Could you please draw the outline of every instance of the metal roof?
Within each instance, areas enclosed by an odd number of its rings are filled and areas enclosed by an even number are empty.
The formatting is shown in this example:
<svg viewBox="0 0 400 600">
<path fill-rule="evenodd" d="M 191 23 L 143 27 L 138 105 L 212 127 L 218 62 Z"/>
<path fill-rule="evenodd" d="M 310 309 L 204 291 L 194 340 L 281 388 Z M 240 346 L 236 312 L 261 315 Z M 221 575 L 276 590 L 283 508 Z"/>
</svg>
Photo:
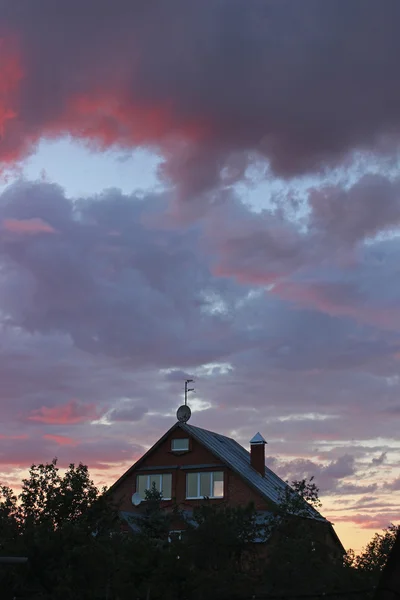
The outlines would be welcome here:
<svg viewBox="0 0 400 600">
<path fill-rule="evenodd" d="M 266 499 L 271 501 L 276 504 L 280 503 L 282 493 L 287 489 L 291 489 L 289 485 L 285 482 L 266 466 L 264 477 L 250 465 L 250 453 L 237 442 L 233 439 L 186 423 L 179 423 L 177 426 L 190 435 L 207 448 L 218 458 L 250 484 L 255 489 Z M 326 521 L 324 517 L 310 505 L 308 505 L 310 518 Z"/>
<path fill-rule="evenodd" d="M 258 432 L 258 433 L 254 435 L 254 437 L 250 440 L 250 444 L 267 444 L 266 440 L 264 439 L 262 435 Z"/>
</svg>

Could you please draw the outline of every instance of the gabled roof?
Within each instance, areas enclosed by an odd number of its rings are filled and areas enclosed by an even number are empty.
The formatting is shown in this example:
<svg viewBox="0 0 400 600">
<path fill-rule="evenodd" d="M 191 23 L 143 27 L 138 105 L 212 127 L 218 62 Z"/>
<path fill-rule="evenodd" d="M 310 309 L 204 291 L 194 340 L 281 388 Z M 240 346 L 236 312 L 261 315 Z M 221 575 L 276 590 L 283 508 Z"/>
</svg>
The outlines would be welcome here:
<svg viewBox="0 0 400 600">
<path fill-rule="evenodd" d="M 228 467 L 237 474 L 266 500 L 275 504 L 279 504 L 282 492 L 289 488 L 288 484 L 267 467 L 265 467 L 265 475 L 264 477 L 250 465 L 250 453 L 237 442 L 231 438 L 194 426 L 178 422 L 172 427 L 110 488 L 109 492 L 140 466 L 147 456 L 155 450 L 174 430 L 179 428 L 191 436 L 210 451 L 215 457 L 219 459 Z M 312 506 L 308 505 L 309 518 L 329 522 L 318 512 Z"/>
</svg>

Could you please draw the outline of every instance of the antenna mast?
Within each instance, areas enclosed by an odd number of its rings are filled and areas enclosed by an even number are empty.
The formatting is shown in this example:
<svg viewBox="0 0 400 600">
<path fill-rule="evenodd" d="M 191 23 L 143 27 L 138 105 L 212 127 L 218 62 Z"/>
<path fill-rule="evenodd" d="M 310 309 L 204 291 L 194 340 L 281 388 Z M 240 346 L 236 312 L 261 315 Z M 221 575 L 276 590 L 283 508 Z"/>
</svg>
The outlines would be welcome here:
<svg viewBox="0 0 400 600">
<path fill-rule="evenodd" d="M 185 381 L 185 406 L 187 406 L 187 396 L 189 392 L 193 392 L 195 391 L 194 388 L 188 388 L 188 386 L 189 384 L 194 382 L 194 380 L 192 379 L 188 379 L 186 380 Z"/>
</svg>

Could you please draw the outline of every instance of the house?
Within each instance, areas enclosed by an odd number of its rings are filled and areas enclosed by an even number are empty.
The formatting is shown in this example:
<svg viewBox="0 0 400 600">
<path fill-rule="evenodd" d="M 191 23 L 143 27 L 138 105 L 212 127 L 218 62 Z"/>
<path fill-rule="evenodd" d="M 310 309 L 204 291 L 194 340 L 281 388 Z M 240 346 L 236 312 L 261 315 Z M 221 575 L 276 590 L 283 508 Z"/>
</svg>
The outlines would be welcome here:
<svg viewBox="0 0 400 600">
<path fill-rule="evenodd" d="M 145 490 L 151 489 L 154 483 L 163 496 L 162 506 L 168 512 L 177 502 L 189 518 L 195 506 L 201 505 L 207 496 L 209 502 L 217 505 L 223 503 L 229 506 L 247 505 L 252 502 L 259 514 L 263 516 L 274 513 L 282 493 L 288 488 L 287 484 L 265 465 L 265 449 L 266 441 L 258 432 L 250 442 L 250 453 L 232 438 L 188 424 L 188 417 L 182 406 L 177 413 L 179 420 L 130 468 L 117 480 L 110 490 L 113 498 L 118 504 L 122 517 L 131 525 L 137 521 L 143 508 Z M 306 518 L 310 518 L 310 525 L 318 530 L 318 536 L 337 554 L 342 556 L 345 552 L 331 524 L 311 506 L 307 504 L 307 513 Z"/>
</svg>

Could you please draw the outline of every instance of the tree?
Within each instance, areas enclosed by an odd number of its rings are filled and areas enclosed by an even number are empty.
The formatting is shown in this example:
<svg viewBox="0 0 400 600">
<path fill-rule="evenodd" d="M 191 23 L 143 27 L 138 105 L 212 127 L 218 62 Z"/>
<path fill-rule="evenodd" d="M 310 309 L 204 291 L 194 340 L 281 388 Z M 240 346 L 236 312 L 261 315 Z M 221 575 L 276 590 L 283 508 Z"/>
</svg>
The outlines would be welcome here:
<svg viewBox="0 0 400 600">
<path fill-rule="evenodd" d="M 269 522 L 269 532 L 267 564 L 264 574 L 262 591 L 271 594 L 303 594 L 332 592 L 337 591 L 341 593 L 346 590 L 359 587 L 355 569 L 350 566 L 339 556 L 335 557 L 325 539 L 329 532 L 329 524 L 323 521 L 316 512 L 321 506 L 318 487 L 312 478 L 308 480 L 295 481 L 280 494 L 280 501 Z"/>
<path fill-rule="evenodd" d="M 153 483 L 152 488 L 145 491 L 145 500 L 144 505 L 145 509 L 140 519 L 140 535 L 144 536 L 149 541 L 158 546 L 164 546 L 168 541 L 168 535 L 172 518 L 172 515 L 163 510 L 161 506 L 163 496 L 161 492 L 157 490 L 155 483 Z"/>
<path fill-rule="evenodd" d="M 170 543 L 169 533 L 175 520 L 180 517 L 180 510 L 175 504 L 170 512 L 165 511 L 162 506 L 163 496 L 153 483 L 152 488 L 145 491 L 144 501 L 140 508 L 139 514 L 130 520 L 136 532 L 132 538 L 134 542 L 133 551 L 136 557 L 135 564 L 130 570 L 136 583 L 136 593 L 149 600 L 161 599 L 166 600 L 179 598 L 179 589 L 183 571 L 177 571 L 178 552 L 175 544 Z"/>
<path fill-rule="evenodd" d="M 105 499 L 104 494 L 95 487 L 89 476 L 87 467 L 81 464 L 77 466 L 71 464 L 64 475 L 60 474 L 56 458 L 51 463 L 32 465 L 28 477 L 22 481 L 22 490 L 18 498 L 6 487 L 1 488 L 0 523 L 3 542 L 2 552 L 13 554 L 17 552 L 29 558 L 30 570 L 27 584 L 33 596 L 33 590 L 40 591 L 43 598 L 83 598 L 82 589 L 89 581 L 94 593 L 100 593 L 108 584 L 112 559 L 110 536 L 111 532 L 118 533 L 118 523 L 115 510 Z"/>
<path fill-rule="evenodd" d="M 243 506 L 218 506 L 206 503 L 201 506 L 195 507 L 192 515 L 187 524 L 188 531 L 187 539 L 200 550 L 195 556 L 196 561 L 200 566 L 217 570 L 223 570 L 228 562 L 233 561 L 237 570 L 242 568 L 241 561 L 250 544 L 254 543 L 256 539 L 262 537 L 262 526 L 257 519 L 257 512 L 253 503 Z"/>
<path fill-rule="evenodd" d="M 309 479 L 296 480 L 286 486 L 284 490 L 278 490 L 279 496 L 277 514 L 282 515 L 295 515 L 301 517 L 310 517 L 310 509 L 314 512 L 321 508 L 322 504 L 319 497 L 319 489 L 314 481 L 314 476 Z"/>
<path fill-rule="evenodd" d="M 387 528 L 383 529 L 383 533 L 376 533 L 371 540 L 363 550 L 359 556 L 355 557 L 354 562 L 354 566 L 358 569 L 372 575 L 374 580 L 378 579 L 381 572 L 387 561 L 389 555 L 393 547 L 398 531 L 400 531 L 400 525 L 390 524 Z"/>
</svg>

